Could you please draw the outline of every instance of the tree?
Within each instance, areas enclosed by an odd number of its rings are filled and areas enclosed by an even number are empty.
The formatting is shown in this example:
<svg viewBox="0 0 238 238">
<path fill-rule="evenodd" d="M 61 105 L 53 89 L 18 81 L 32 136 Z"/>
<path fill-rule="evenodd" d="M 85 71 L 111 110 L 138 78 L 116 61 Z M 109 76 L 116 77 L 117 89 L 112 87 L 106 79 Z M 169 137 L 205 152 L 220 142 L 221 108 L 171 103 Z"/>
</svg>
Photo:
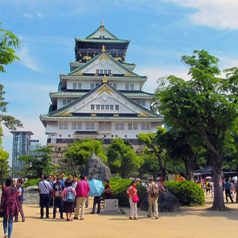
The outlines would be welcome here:
<svg viewBox="0 0 238 238">
<path fill-rule="evenodd" d="M 19 40 L 15 34 L 14 34 L 10 31 L 0 28 L 0 72 L 5 72 L 5 70 L 4 66 L 9 64 L 16 60 L 20 60 L 19 59 L 15 54 L 15 50 L 13 49 L 19 47 Z M 15 131 L 16 127 L 21 127 L 22 125 L 20 121 L 15 119 L 14 117 L 7 115 L 5 115 L 6 109 L 6 107 L 8 103 L 4 101 L 4 94 L 5 94 L 3 85 L 1 83 L 0 86 L 0 112 L 2 112 L 0 115 L 0 127 L 1 127 L 1 121 L 2 122 L 3 122 L 6 127 Z M 0 135 L 2 138 L 2 128 L 1 128 L 0 129 Z M 2 141 L 0 141 L 0 144 L 2 144 Z"/>
<path fill-rule="evenodd" d="M 4 66 L 9 64 L 15 61 L 20 59 L 15 55 L 15 50 L 13 49 L 18 47 L 20 42 L 16 35 L 10 31 L 0 28 L 0 72 L 4 72 L 5 70 Z M 0 24 L 1 26 L 1 22 Z"/>
<path fill-rule="evenodd" d="M 143 162 L 141 157 L 137 155 L 136 154 L 133 148 L 123 140 L 119 138 L 113 140 L 107 151 L 108 161 L 109 166 L 113 174 L 118 174 L 122 176 L 123 178 L 127 178 L 134 175 L 138 170 Z"/>
<path fill-rule="evenodd" d="M 159 165 L 159 167 L 161 174 L 165 179 L 167 174 L 166 166 L 167 160 L 165 147 L 164 149 L 163 145 L 164 136 L 166 133 L 166 129 L 161 127 L 159 127 L 157 133 L 140 133 L 138 136 L 138 140 L 145 144 L 146 148 L 145 146 L 144 152 L 148 154 L 153 154 L 154 157 L 157 158 Z"/>
<path fill-rule="evenodd" d="M 172 128 L 166 133 L 165 137 L 165 141 L 164 146 L 165 147 L 170 158 L 174 160 L 179 160 L 183 162 L 184 163 L 185 173 L 185 177 L 190 180 L 192 180 L 194 176 L 193 177 L 193 172 L 196 168 L 199 162 L 199 157 L 203 154 L 204 150 L 201 144 L 197 138 L 194 138 L 193 134 L 187 133 L 187 131 L 183 131 L 180 129 L 174 130 L 176 129 Z"/>
<path fill-rule="evenodd" d="M 19 157 L 19 160 L 24 161 L 25 164 L 24 167 L 23 175 L 27 177 L 34 178 L 38 178 L 45 174 L 46 175 L 52 174 L 51 173 L 53 169 L 53 166 L 51 162 L 51 155 L 50 157 L 51 151 L 51 147 L 49 147 L 45 146 L 36 150 L 34 153 L 34 155 L 23 155 Z"/>
<path fill-rule="evenodd" d="M 226 78 L 221 78 L 218 66 L 218 58 L 214 57 L 204 50 L 195 50 L 193 56 L 182 56 L 182 61 L 189 66 L 189 74 L 192 78 L 187 81 L 174 76 L 169 77 L 169 86 L 163 90 L 156 93 L 157 98 L 160 102 L 158 109 L 164 117 L 164 121 L 169 127 L 182 130 L 195 135 L 207 151 L 210 156 L 213 168 L 214 190 L 214 199 L 212 209 L 217 210 L 225 210 L 223 195 L 222 178 L 222 168 L 224 160 L 225 150 L 227 143 L 234 143 L 233 137 L 237 134 L 237 126 L 238 110 L 237 95 L 233 92 L 238 92 L 238 75 L 236 70 L 228 70 Z"/>
<path fill-rule="evenodd" d="M 69 166 L 72 168 L 69 172 L 73 173 L 77 175 L 78 175 L 78 171 L 79 169 L 82 174 L 84 172 L 87 165 L 87 163 L 89 159 L 92 155 L 93 153 L 97 155 L 101 158 L 103 162 L 107 162 L 107 157 L 102 146 L 102 142 L 98 140 L 81 140 L 75 142 L 67 148 L 66 152 L 65 153 L 65 157 L 62 161 L 62 164 L 65 168 L 65 166 Z"/>
<path fill-rule="evenodd" d="M 2 184 L 5 179 L 9 176 L 9 167 L 8 160 L 9 154 L 1 148 L 0 149 L 0 184 Z"/>
<path fill-rule="evenodd" d="M 5 94 L 3 85 L 1 83 L 0 86 L 0 177 L 1 181 L 9 175 L 8 154 L 7 152 L 2 149 L 2 135 L 3 137 L 2 122 L 8 128 L 14 130 L 18 127 L 22 126 L 21 122 L 13 117 L 5 114 L 6 112 L 6 107 L 8 103 L 4 100 L 4 94 Z M 13 62 L 14 61 L 20 59 L 15 55 L 15 51 L 14 48 L 17 48 L 19 45 L 19 40 L 16 35 L 15 35 L 10 31 L 0 28 L 0 72 L 5 72 L 5 70 L 4 66 L 9 64 Z"/>
</svg>

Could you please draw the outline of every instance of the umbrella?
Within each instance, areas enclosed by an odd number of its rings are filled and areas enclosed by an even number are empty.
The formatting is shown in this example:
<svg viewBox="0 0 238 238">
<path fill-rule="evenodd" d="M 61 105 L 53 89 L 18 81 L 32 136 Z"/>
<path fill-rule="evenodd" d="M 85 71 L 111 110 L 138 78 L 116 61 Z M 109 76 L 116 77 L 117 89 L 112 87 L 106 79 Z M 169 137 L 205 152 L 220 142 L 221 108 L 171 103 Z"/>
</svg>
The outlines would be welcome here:
<svg viewBox="0 0 238 238">
<path fill-rule="evenodd" d="M 234 181 L 238 180 L 238 177 L 236 176 L 235 175 L 232 179 L 232 180 L 236 180 Z"/>
<path fill-rule="evenodd" d="M 95 179 L 93 179 L 89 181 L 90 190 L 89 195 L 94 197 L 97 196 L 101 196 L 102 192 L 104 191 L 104 187 L 102 181 Z"/>
</svg>

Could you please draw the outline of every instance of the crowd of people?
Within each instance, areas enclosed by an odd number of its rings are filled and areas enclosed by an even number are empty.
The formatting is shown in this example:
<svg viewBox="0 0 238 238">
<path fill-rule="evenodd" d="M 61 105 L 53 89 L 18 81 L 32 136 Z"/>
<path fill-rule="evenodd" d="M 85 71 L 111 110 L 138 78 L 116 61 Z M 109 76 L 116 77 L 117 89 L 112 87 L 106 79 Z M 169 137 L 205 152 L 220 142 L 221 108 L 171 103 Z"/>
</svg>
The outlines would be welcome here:
<svg viewBox="0 0 238 238">
<path fill-rule="evenodd" d="M 224 178 L 222 182 L 223 190 L 225 195 L 225 199 L 228 204 L 229 200 L 231 201 L 229 202 L 238 202 L 238 181 L 230 178 Z M 210 176 L 203 178 L 195 179 L 195 181 L 200 187 L 204 192 L 205 196 L 209 196 L 213 198 L 214 196 L 214 184 L 213 180 L 211 176 Z"/>
<path fill-rule="evenodd" d="M 58 211 L 60 218 L 69 221 L 76 219 L 84 220 L 85 209 L 88 205 L 88 200 L 90 189 L 86 176 L 81 175 L 79 179 L 75 176 L 71 176 L 65 177 L 64 172 L 59 176 L 42 176 L 38 185 L 39 193 L 40 218 L 50 218 L 50 213 L 49 208 L 53 207 L 52 218 L 55 219 Z M 8 178 L 2 188 L 1 208 L 0 210 L 3 217 L 3 222 L 4 238 L 11 238 L 12 233 L 13 221 L 18 222 L 20 213 L 22 222 L 25 222 L 25 217 L 22 205 L 24 193 L 23 185 L 23 181 L 20 177 L 16 182 L 9 178 Z M 147 183 L 141 183 L 146 187 L 146 191 L 148 196 L 148 202 L 149 206 L 147 215 L 150 219 L 153 215 L 157 220 L 159 216 L 158 203 L 159 193 L 168 191 L 163 182 L 163 179 L 159 176 L 155 181 L 153 176 L 149 176 Z M 130 207 L 129 220 L 137 220 L 138 216 L 137 205 L 140 199 L 138 195 L 137 186 L 141 182 L 140 178 L 132 181 L 126 192 L 128 196 Z M 223 185 L 225 197 L 228 204 L 228 197 L 233 204 L 234 200 L 238 202 L 238 182 L 228 178 L 223 181 Z M 103 198 L 108 199 L 112 199 L 112 191 L 108 180 L 105 180 L 104 189 L 103 193 L 99 196 L 94 196 L 92 211 L 92 214 L 96 213 L 100 214 L 101 202 Z M 203 189 L 205 196 L 213 196 L 214 192 L 214 185 L 211 177 L 196 179 L 195 182 Z M 66 218 L 64 216 L 65 213 Z"/>
</svg>

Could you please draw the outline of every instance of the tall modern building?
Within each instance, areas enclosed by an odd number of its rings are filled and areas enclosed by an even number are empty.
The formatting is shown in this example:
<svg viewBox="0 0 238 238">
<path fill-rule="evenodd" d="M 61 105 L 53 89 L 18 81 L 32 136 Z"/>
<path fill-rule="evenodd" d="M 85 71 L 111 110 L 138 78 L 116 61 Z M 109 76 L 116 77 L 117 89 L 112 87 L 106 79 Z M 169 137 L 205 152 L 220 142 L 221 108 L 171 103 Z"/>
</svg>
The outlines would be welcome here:
<svg viewBox="0 0 238 238">
<path fill-rule="evenodd" d="M 113 139 L 118 137 L 127 140 L 136 148 L 139 144 L 137 138 L 138 133 L 143 132 L 155 132 L 157 127 L 161 124 L 161 118 L 151 110 L 151 101 L 154 94 L 144 92 L 142 88 L 148 77 L 137 74 L 134 70 L 136 65 L 133 63 L 126 62 L 126 55 L 128 46 L 130 41 L 120 39 L 107 30 L 102 22 L 98 29 L 85 38 L 75 38 L 75 55 L 76 61 L 70 63 L 70 69 L 69 73 L 60 75 L 60 80 L 57 92 L 50 92 L 51 103 L 48 114 L 39 116 L 45 127 L 48 138 L 47 143 L 52 145 L 54 151 L 53 158 L 53 162 L 57 163 L 66 147 L 75 140 L 89 138 L 102 139 L 106 145 Z"/>
<path fill-rule="evenodd" d="M 30 131 L 11 131 L 11 132 L 13 135 L 12 155 L 12 173 L 13 177 L 17 177 L 20 176 L 20 173 L 24 167 L 24 162 L 19 160 L 19 156 L 24 155 L 29 155 L 30 148 L 30 144 L 31 136 L 34 134 Z"/>
</svg>

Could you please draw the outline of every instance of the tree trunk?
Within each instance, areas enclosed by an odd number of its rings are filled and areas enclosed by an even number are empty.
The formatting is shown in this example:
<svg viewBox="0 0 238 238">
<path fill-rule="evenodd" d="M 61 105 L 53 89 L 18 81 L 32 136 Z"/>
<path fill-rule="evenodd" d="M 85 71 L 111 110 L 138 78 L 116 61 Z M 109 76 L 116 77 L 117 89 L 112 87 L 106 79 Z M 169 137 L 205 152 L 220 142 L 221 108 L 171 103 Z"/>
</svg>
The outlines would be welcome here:
<svg viewBox="0 0 238 238">
<path fill-rule="evenodd" d="M 186 175 L 186 179 L 189 180 L 193 180 L 194 176 L 193 175 L 193 169 L 190 162 L 188 161 L 187 161 L 183 164 L 185 164 Z"/>
<path fill-rule="evenodd" d="M 214 156 L 215 156 L 213 159 L 213 174 L 214 192 L 214 197 L 213 204 L 211 208 L 213 210 L 220 211 L 224 211 L 228 209 L 225 205 L 224 200 L 223 190 L 222 179 L 223 175 L 222 168 L 222 163 L 220 163 L 221 159 L 217 158 L 217 156 L 213 155 Z"/>
<path fill-rule="evenodd" d="M 160 153 L 158 153 L 158 160 L 160 168 L 160 170 L 162 174 L 161 174 L 164 180 L 165 178 L 166 180 L 166 175 L 167 175 L 165 166 L 163 164 L 162 159 L 160 155 Z"/>
</svg>

